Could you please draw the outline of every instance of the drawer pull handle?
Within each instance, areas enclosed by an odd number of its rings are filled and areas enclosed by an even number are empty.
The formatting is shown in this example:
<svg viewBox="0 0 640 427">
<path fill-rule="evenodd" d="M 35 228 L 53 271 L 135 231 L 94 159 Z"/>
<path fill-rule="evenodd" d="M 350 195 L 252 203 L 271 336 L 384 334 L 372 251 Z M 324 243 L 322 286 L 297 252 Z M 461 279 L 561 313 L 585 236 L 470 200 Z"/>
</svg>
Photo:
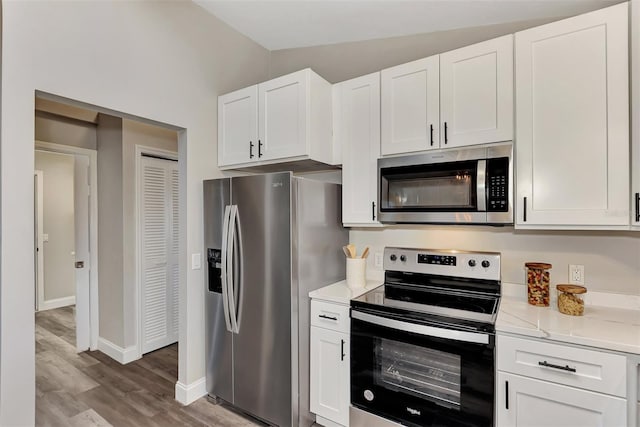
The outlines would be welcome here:
<svg viewBox="0 0 640 427">
<path fill-rule="evenodd" d="M 539 360 L 538 365 L 545 367 L 567 371 L 576 373 L 576 368 L 571 368 L 571 367 L 567 365 L 563 366 L 554 364 L 551 364 L 546 361 L 542 361 L 541 363 Z"/>
<path fill-rule="evenodd" d="M 338 319 L 337 317 L 333 317 L 322 314 L 320 314 L 319 317 L 322 318 L 330 320 L 337 321 Z"/>
</svg>

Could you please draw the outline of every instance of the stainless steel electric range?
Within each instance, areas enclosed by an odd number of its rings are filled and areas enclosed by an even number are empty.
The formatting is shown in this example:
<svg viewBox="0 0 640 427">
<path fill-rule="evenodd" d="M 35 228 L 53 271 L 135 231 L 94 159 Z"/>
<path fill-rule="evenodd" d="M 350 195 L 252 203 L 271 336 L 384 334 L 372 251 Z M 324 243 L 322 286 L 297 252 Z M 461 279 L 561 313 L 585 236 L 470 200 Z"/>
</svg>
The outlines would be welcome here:
<svg viewBox="0 0 640 427">
<path fill-rule="evenodd" d="M 388 247 L 384 252 L 385 281 L 383 286 L 351 301 L 351 396 L 353 425 L 358 426 L 358 417 L 371 413 L 393 422 L 411 426 L 476 427 L 494 425 L 495 320 L 500 300 L 500 253 L 429 250 Z M 360 425 L 372 425 L 370 419 Z"/>
</svg>

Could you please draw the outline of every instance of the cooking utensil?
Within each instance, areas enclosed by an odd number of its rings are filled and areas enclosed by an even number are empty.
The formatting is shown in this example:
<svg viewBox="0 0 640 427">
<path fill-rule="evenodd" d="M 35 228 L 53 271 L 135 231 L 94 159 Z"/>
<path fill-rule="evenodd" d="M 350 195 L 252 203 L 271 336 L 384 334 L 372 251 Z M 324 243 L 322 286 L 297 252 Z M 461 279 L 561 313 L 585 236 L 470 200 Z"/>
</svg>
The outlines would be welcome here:
<svg viewBox="0 0 640 427">
<path fill-rule="evenodd" d="M 366 259 L 369 253 L 369 247 L 366 247 L 363 252 L 361 256 L 361 258 Z"/>
<path fill-rule="evenodd" d="M 347 258 L 351 258 L 351 254 L 348 247 L 347 246 L 343 246 L 342 248 Z"/>
<path fill-rule="evenodd" d="M 356 249 L 355 245 L 351 244 L 349 244 L 348 243 L 347 248 L 350 254 L 349 258 L 356 258 Z"/>
</svg>

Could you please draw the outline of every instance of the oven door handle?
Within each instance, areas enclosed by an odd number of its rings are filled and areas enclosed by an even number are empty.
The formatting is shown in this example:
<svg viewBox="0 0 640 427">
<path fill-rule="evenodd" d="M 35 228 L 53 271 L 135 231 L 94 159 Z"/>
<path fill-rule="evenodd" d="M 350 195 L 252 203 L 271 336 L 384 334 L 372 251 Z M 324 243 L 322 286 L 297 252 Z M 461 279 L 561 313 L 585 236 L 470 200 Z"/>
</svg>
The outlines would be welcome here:
<svg viewBox="0 0 640 427">
<path fill-rule="evenodd" d="M 487 161 L 483 159 L 478 160 L 477 167 L 476 192 L 477 202 L 477 212 L 484 212 L 487 210 L 486 203 L 487 194 L 486 193 L 486 165 Z"/>
<path fill-rule="evenodd" d="M 415 333 L 421 335 L 449 339 L 466 342 L 482 344 L 489 344 L 489 334 L 454 330 L 435 327 L 402 321 L 373 315 L 353 310 L 351 314 L 352 318 L 365 322 L 405 332 Z"/>
</svg>

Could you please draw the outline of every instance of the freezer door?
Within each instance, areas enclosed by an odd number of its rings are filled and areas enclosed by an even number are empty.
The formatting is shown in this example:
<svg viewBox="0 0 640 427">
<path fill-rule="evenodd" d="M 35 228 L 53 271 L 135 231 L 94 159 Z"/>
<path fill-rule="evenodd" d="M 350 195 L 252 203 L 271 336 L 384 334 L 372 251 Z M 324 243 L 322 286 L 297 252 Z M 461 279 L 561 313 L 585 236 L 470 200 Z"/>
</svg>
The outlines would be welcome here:
<svg viewBox="0 0 640 427">
<path fill-rule="evenodd" d="M 222 282 L 221 277 L 223 244 L 223 228 L 225 209 L 230 203 L 230 179 L 220 179 L 218 180 L 208 180 L 203 182 L 204 192 L 203 204 L 204 208 L 205 253 L 207 257 L 207 267 L 205 271 L 206 369 L 206 385 L 208 394 L 233 403 L 232 333 L 228 331 L 223 301 Z"/>
<path fill-rule="evenodd" d="M 291 361 L 291 228 L 291 176 L 289 172 L 236 178 L 232 179 L 232 202 L 237 206 L 236 249 L 237 256 L 233 262 L 239 264 L 238 277 L 234 277 L 234 293 L 237 305 L 237 332 L 234 336 L 234 402 L 237 407 L 273 424 L 284 427 L 292 424 Z"/>
</svg>

